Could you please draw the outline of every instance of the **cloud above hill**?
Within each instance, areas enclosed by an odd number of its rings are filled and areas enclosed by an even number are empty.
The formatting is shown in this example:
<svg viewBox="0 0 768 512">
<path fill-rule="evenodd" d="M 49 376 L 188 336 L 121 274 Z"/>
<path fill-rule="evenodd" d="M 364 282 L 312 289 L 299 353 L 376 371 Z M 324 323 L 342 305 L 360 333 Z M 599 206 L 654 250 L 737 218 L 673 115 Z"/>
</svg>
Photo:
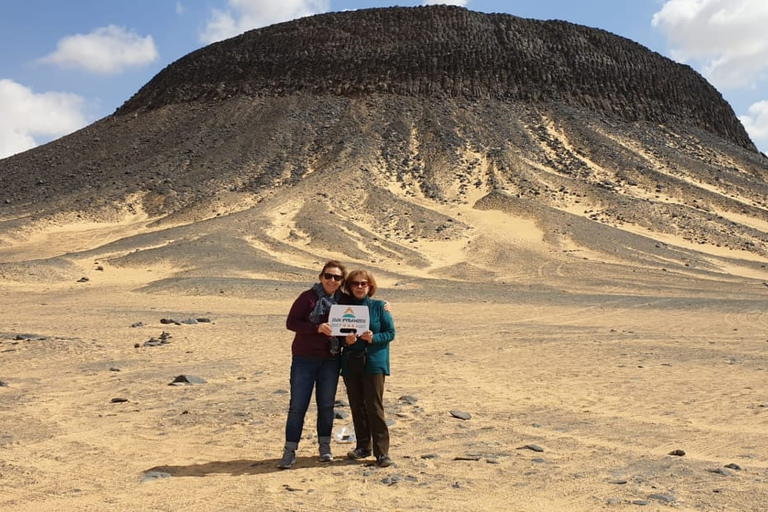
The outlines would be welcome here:
<svg viewBox="0 0 768 512">
<path fill-rule="evenodd" d="M 0 118 L 4 120 L 0 125 L 0 159 L 38 146 L 37 137 L 55 138 L 72 132 L 86 125 L 87 121 L 83 114 L 84 98 L 70 93 L 55 92 L 35 93 L 29 88 L 8 79 L 1 79 L 0 84 Z"/>
<path fill-rule="evenodd" d="M 119 74 L 128 68 L 146 65 L 158 59 L 158 52 L 152 36 L 143 37 L 123 27 L 111 25 L 99 28 L 88 34 L 76 34 L 64 37 L 58 43 L 56 51 L 40 60 L 42 63 L 58 65 L 64 68 L 82 69 L 91 73 L 102 74 Z"/>
<path fill-rule="evenodd" d="M 768 24 L 768 3 L 763 0 L 667 0 L 659 11 L 653 16 L 652 25 L 664 33 L 670 46 L 670 56 L 680 62 L 686 63 L 699 70 L 719 90 L 758 90 L 768 83 L 768 33 L 765 29 Z M 757 146 L 768 147 L 768 97 L 751 105 L 747 114 L 739 117 Z"/>
<path fill-rule="evenodd" d="M 311 15 L 327 12 L 330 8 L 330 0 L 283 0 L 276 2 L 269 0 L 229 0 L 227 10 L 213 9 L 205 29 L 200 35 L 201 42 L 208 44 L 238 35 L 248 30 Z"/>
</svg>

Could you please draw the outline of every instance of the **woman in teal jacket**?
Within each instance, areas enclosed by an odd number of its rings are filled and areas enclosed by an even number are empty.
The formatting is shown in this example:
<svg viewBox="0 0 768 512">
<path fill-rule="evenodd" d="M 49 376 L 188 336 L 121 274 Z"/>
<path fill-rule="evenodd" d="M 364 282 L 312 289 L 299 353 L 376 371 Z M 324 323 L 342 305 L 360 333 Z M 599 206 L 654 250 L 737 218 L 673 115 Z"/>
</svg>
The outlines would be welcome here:
<svg viewBox="0 0 768 512">
<path fill-rule="evenodd" d="M 384 309 L 386 303 L 372 298 L 378 289 L 373 274 L 365 270 L 355 270 L 349 274 L 344 284 L 345 291 L 351 297 L 350 304 L 369 306 L 369 329 L 362 333 L 350 333 L 345 338 L 346 345 L 342 354 L 341 372 L 347 391 L 357 442 L 356 448 L 347 454 L 350 459 L 363 459 L 375 454 L 378 466 L 387 467 L 393 463 L 389 455 L 390 438 L 383 407 L 384 378 L 390 374 L 389 344 L 395 337 L 395 328 L 391 314 Z"/>
</svg>

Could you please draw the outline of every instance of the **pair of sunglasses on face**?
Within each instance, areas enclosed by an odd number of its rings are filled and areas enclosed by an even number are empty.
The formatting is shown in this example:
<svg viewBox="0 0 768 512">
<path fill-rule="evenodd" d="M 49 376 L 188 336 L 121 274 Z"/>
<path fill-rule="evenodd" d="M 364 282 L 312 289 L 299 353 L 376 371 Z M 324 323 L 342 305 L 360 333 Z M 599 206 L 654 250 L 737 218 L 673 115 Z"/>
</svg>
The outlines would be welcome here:
<svg viewBox="0 0 768 512">
<path fill-rule="evenodd" d="M 338 282 L 342 280 L 344 276 L 335 274 L 328 273 L 324 273 L 323 276 L 326 280 L 333 280 Z M 348 283 L 352 287 L 366 287 L 369 283 L 366 281 L 352 281 Z"/>
</svg>

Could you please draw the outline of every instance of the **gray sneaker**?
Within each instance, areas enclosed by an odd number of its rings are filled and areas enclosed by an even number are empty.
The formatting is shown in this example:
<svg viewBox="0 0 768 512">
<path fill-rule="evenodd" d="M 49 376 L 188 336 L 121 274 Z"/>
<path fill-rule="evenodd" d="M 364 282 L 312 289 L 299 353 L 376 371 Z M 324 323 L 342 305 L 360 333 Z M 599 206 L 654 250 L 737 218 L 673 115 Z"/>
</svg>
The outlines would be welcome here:
<svg viewBox="0 0 768 512">
<path fill-rule="evenodd" d="M 278 468 L 283 469 L 287 469 L 291 468 L 296 461 L 296 457 L 295 450 L 285 448 L 281 459 L 278 464 Z"/>
<path fill-rule="evenodd" d="M 321 443 L 319 446 L 320 458 L 320 462 L 329 462 L 333 461 L 333 456 L 331 452 L 331 448 L 329 443 Z"/>
<path fill-rule="evenodd" d="M 372 455 L 371 449 L 357 448 L 356 449 L 348 452 L 346 456 L 350 459 L 355 460 L 366 458 Z"/>
<path fill-rule="evenodd" d="M 389 456 L 385 454 L 384 454 L 377 456 L 377 463 L 379 467 L 385 468 L 390 466 L 394 463 L 393 462 Z"/>
</svg>

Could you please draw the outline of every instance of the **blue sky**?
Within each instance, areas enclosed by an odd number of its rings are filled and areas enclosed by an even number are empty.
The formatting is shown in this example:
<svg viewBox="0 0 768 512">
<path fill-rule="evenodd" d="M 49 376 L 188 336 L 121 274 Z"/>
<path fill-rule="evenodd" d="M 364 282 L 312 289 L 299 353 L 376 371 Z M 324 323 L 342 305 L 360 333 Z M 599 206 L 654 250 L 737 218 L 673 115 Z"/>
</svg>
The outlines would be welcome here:
<svg viewBox="0 0 768 512">
<path fill-rule="evenodd" d="M 437 1 L 257 0 L 1 0 L 0 5 L 0 159 L 45 143 L 111 114 L 163 68 L 195 49 L 253 28 L 323 12 L 398 5 L 413 6 L 437 3 L 457 4 L 479 12 L 501 12 L 534 19 L 558 19 L 602 29 L 624 36 L 679 62 L 688 64 L 707 78 L 729 102 L 759 149 L 768 154 L 768 29 L 768 0 L 459 0 Z"/>
</svg>

